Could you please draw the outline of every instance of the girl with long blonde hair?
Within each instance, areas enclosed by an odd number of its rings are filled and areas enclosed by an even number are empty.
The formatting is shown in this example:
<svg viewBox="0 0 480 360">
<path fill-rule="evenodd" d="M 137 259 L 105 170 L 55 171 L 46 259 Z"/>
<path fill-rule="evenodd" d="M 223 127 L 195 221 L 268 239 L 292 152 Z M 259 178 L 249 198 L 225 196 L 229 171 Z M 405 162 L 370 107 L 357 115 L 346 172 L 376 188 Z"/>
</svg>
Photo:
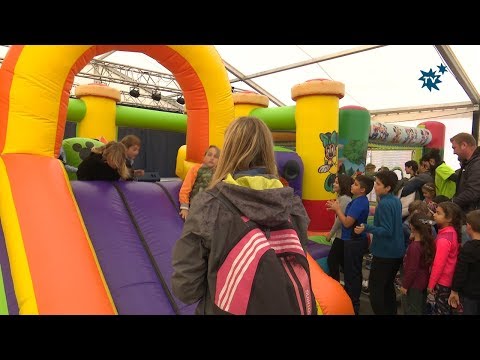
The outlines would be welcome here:
<svg viewBox="0 0 480 360">
<path fill-rule="evenodd" d="M 92 181 L 96 180 L 115 181 L 121 179 L 126 180 L 129 176 L 129 172 L 126 166 L 126 147 L 120 142 L 111 141 L 104 145 L 96 148 L 92 148 L 90 155 L 82 161 L 78 168 L 77 175 L 78 180 L 87 180 Z"/>
<path fill-rule="evenodd" d="M 209 188 L 215 187 L 218 183 L 226 178 L 229 173 L 246 171 L 258 168 L 265 168 L 265 173 L 278 177 L 277 169 L 274 156 L 272 134 L 264 122 L 254 117 L 242 117 L 230 125 L 226 131 L 224 145 L 223 154 L 219 159 L 215 174 L 212 178 Z"/>
<path fill-rule="evenodd" d="M 183 231 L 173 250 L 173 261 L 172 289 L 176 297 L 186 304 L 198 303 L 196 314 L 316 314 L 316 309 L 305 252 L 309 219 L 301 200 L 291 187 L 284 187 L 278 177 L 274 156 L 272 135 L 265 123 L 256 117 L 241 117 L 232 122 L 226 129 L 224 145 L 209 188 L 196 196 L 185 222 Z M 291 225 L 295 231 L 283 237 L 276 236 L 276 229 Z M 297 259 L 294 275 L 287 263 L 292 258 Z M 300 253 L 291 256 L 288 251 L 293 245 Z M 302 282 L 290 282 L 298 275 Z"/>
</svg>

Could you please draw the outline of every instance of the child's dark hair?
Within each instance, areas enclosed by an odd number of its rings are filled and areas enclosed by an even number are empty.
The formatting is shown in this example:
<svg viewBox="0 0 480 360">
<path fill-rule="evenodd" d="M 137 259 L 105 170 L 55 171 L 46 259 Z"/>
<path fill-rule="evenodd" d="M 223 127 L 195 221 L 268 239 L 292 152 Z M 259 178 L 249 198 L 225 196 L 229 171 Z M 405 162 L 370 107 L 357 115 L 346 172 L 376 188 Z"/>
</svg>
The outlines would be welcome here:
<svg viewBox="0 0 480 360">
<path fill-rule="evenodd" d="M 410 219 L 410 224 L 419 234 L 421 239 L 420 244 L 423 250 L 423 259 L 428 268 L 432 264 L 435 254 L 435 244 L 432 229 L 434 222 L 423 214 L 419 213 L 414 213 Z"/>
<path fill-rule="evenodd" d="M 480 232 L 480 210 L 472 210 L 474 211 L 470 211 L 466 216 L 466 223 L 469 224 L 474 232 Z"/>
<path fill-rule="evenodd" d="M 355 178 L 355 179 L 360 185 L 360 187 L 365 189 L 365 195 L 369 194 L 372 191 L 374 183 L 374 179 L 372 177 L 365 175 L 360 175 Z"/>
<path fill-rule="evenodd" d="M 427 161 L 428 161 L 431 159 L 435 160 L 437 166 L 442 160 L 440 149 L 432 148 L 430 151 L 422 156 L 422 160 Z"/>
<path fill-rule="evenodd" d="M 381 171 L 376 174 L 376 179 L 379 179 L 380 181 L 385 187 L 390 186 L 390 191 L 388 192 L 392 193 L 396 187 L 396 186 L 398 182 L 398 178 L 395 172 L 388 170 L 390 171 Z"/>
<path fill-rule="evenodd" d="M 138 136 L 131 134 L 129 135 L 127 135 L 121 139 L 121 143 L 123 143 L 127 149 L 135 145 L 141 146 L 141 140 Z"/>
<path fill-rule="evenodd" d="M 338 182 L 339 186 L 339 196 L 347 195 L 346 196 L 352 197 L 351 188 L 351 186 L 354 182 L 353 178 L 350 176 L 346 174 L 338 174 L 337 177 Z"/>
<path fill-rule="evenodd" d="M 405 168 L 406 167 L 412 167 L 412 169 L 416 174 L 418 171 L 418 163 L 414 160 L 410 160 L 404 163 Z"/>
<path fill-rule="evenodd" d="M 464 222 L 464 218 L 465 216 L 459 205 L 452 202 L 442 202 L 438 204 L 438 207 L 441 207 L 445 214 L 445 217 L 451 219 L 451 224 L 454 228 L 457 233 L 457 239 L 459 243 L 461 243 L 462 233 L 461 229 Z"/>
<path fill-rule="evenodd" d="M 420 200 L 415 200 L 409 204 L 408 208 L 408 212 L 411 216 L 416 213 L 418 213 L 426 217 L 430 216 L 430 213 L 427 205 L 424 201 Z"/>
</svg>

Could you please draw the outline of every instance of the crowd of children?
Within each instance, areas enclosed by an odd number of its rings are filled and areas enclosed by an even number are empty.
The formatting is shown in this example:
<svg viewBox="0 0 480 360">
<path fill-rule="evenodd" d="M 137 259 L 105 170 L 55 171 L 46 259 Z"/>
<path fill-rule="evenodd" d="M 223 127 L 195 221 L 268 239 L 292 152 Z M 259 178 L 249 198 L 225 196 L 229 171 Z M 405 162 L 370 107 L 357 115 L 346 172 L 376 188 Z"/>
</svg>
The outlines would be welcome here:
<svg viewBox="0 0 480 360">
<path fill-rule="evenodd" d="M 402 216 L 401 190 L 398 186 L 398 175 L 386 168 L 374 173 L 373 166 L 369 163 L 367 175 L 358 175 L 348 192 L 348 182 L 344 175 L 338 175 L 333 186 L 338 200 L 327 202 L 327 209 L 335 211 L 336 217 L 334 225 L 326 238 L 332 244 L 327 263 L 330 277 L 340 281 L 339 269 L 343 269 L 345 289 L 351 300 L 357 315 L 359 311 L 359 287 L 362 283 L 362 257 L 370 251 L 372 257 L 367 285 L 370 303 L 374 314 L 387 315 L 397 314 L 397 290 L 401 295 L 401 304 L 404 315 L 480 314 L 480 242 L 475 241 L 480 239 L 480 210 L 470 211 L 466 217 L 466 231 L 470 239 L 461 247 L 462 226 L 465 222 L 465 215 L 460 207 L 443 194 L 436 194 L 436 183 L 423 181 L 419 188 L 422 198 L 409 202 L 407 214 Z M 373 224 L 367 224 L 366 217 L 361 214 L 360 207 L 368 213 L 369 207 L 366 195 L 371 195 L 368 181 L 372 181 L 377 205 L 374 213 Z M 368 250 L 364 241 L 355 237 L 369 232 L 372 240 Z M 444 164 L 436 159 L 431 163 L 433 172 Z M 408 164 L 413 171 L 412 178 L 418 165 L 411 160 Z M 396 276 L 401 279 L 396 287 Z"/>
<path fill-rule="evenodd" d="M 327 209 L 336 212 L 335 223 L 325 238 L 332 244 L 327 260 L 330 276 L 339 282 L 342 269 L 345 290 L 352 302 L 355 314 L 360 314 L 360 295 L 362 287 L 362 263 L 365 255 L 370 253 L 371 260 L 368 289 L 371 306 L 374 314 L 393 315 L 397 313 L 397 290 L 402 294 L 401 301 L 403 312 L 408 315 L 418 315 L 432 313 L 442 315 L 455 313 L 480 314 L 480 241 L 480 210 L 474 210 L 465 215 L 461 208 L 451 201 L 454 174 L 435 153 L 430 157 L 424 156 L 420 165 L 413 161 L 405 163 L 406 172 L 411 176 L 410 180 L 400 184 L 396 173 L 382 166 L 377 173 L 373 164 L 367 164 L 365 173 L 352 177 L 345 174 L 338 174 L 332 187 L 338 199 L 326 203 Z M 144 170 L 133 168 L 133 163 L 141 148 L 141 141 L 136 135 L 128 135 L 118 142 L 112 141 L 98 148 L 93 148 L 90 155 L 75 169 L 79 180 L 133 180 L 144 175 Z M 179 192 L 180 216 L 186 221 L 193 198 L 212 185 L 212 178 L 216 178 L 215 186 L 223 175 L 214 176 L 220 156 L 220 149 L 212 144 L 205 152 L 203 162 L 190 168 Z M 232 181 L 241 176 L 258 176 L 256 167 L 236 165 Z M 367 222 L 372 202 L 377 204 L 372 224 Z M 462 248 L 462 227 L 465 223 L 468 240 Z M 413 194 L 405 207 L 404 193 Z M 396 289 L 396 278 L 399 273 L 401 280 Z M 432 176 L 420 176 L 430 169 Z M 283 186 L 288 186 L 284 179 L 280 179 Z M 367 232 L 372 240 L 369 245 Z M 278 173 L 272 173 L 278 179 Z"/>
</svg>

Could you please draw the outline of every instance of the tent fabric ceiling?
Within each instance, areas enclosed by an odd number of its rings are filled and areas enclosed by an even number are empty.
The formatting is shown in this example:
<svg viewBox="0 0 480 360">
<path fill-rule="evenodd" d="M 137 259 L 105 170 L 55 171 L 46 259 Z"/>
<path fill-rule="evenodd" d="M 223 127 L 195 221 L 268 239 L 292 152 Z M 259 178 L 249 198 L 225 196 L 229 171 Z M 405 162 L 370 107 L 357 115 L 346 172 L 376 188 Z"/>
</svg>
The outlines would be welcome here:
<svg viewBox="0 0 480 360">
<path fill-rule="evenodd" d="M 480 90 L 480 45 L 386 45 L 218 45 L 216 49 L 224 61 L 234 91 L 262 89 L 280 104 L 270 101 L 270 107 L 296 104 L 291 98 L 291 88 L 295 85 L 311 79 L 324 78 L 344 82 L 346 93 L 339 106 L 356 105 L 364 107 L 370 111 L 372 120 L 399 123 L 406 126 L 417 126 L 421 121 L 432 120 L 443 122 L 446 126 L 445 149 L 450 147 L 449 138 L 459 132 L 472 132 L 472 114 L 476 112 L 478 122 L 478 94 Z M 118 89 L 122 94 L 122 103 L 161 110 L 183 112 L 184 108 L 175 101 L 181 90 L 169 71 L 155 60 L 142 53 L 114 51 L 96 57 L 97 67 L 92 60 L 74 79 L 74 85 L 88 84 L 98 80 Z M 438 90 L 434 88 L 428 89 L 421 79 L 424 72 L 436 77 Z M 450 150 L 445 153 L 445 162 L 454 168 L 458 167 L 457 157 Z M 162 101 L 151 100 L 151 93 L 158 85 L 171 91 L 162 91 Z M 141 95 L 138 99 L 129 96 L 130 86 L 139 84 Z M 8 45 L 0 46 L 0 63 L 8 52 Z M 442 64 L 447 66 L 447 71 L 441 74 L 438 69 Z M 441 52 L 452 52 L 448 59 L 443 58 Z M 243 81 L 236 77 L 240 73 L 247 79 Z M 455 126 L 451 126 L 451 121 L 455 121 Z M 75 93 L 72 87 L 71 96 Z"/>
<path fill-rule="evenodd" d="M 241 81 L 230 71 L 228 75 L 235 91 L 263 89 L 274 98 L 278 100 L 278 105 L 270 100 L 270 107 L 296 104 L 291 98 L 291 87 L 308 80 L 321 78 L 339 81 L 345 84 L 346 93 L 339 106 L 354 105 L 362 106 L 373 112 L 388 109 L 430 107 L 459 103 L 474 104 L 449 67 L 442 75 L 439 71 L 439 66 L 447 64 L 434 45 L 398 45 L 378 46 L 366 51 L 350 53 L 363 46 L 357 45 L 219 45 L 215 47 L 225 63 L 247 77 L 266 71 L 268 74 Z M 450 48 L 469 79 L 474 84 L 476 91 L 480 91 L 480 46 L 470 45 L 451 45 Z M 132 66 L 149 71 L 167 74 L 172 74 L 155 60 L 142 53 L 116 51 L 96 57 L 106 62 Z M 422 74 L 431 70 L 438 78 L 437 89 L 423 86 Z M 330 59 L 315 63 L 282 71 L 268 73 L 268 70 L 274 69 L 318 58 Z M 130 86 L 125 84 L 115 84 L 115 76 L 109 76 L 102 80 L 124 92 L 128 93 Z M 74 85 L 91 83 L 92 79 L 76 76 Z M 3 58 L 8 50 L 8 46 L 0 46 L 0 58 Z M 178 91 L 178 85 L 174 82 L 169 85 Z M 142 80 L 131 77 L 131 81 L 138 81 L 141 86 Z M 174 99 L 175 92 L 170 97 Z M 84 70 L 88 71 L 89 64 Z"/>
</svg>

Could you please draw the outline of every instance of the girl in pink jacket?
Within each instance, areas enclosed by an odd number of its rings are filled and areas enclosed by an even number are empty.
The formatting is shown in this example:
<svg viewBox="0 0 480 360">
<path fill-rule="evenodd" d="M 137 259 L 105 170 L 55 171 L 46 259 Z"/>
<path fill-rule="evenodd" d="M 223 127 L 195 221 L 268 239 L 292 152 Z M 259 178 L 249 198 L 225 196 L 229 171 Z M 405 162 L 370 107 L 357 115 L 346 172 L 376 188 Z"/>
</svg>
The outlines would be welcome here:
<svg viewBox="0 0 480 360">
<path fill-rule="evenodd" d="M 427 290 L 429 293 L 434 295 L 436 304 L 434 314 L 439 315 L 451 315 L 451 309 L 448 301 L 460 246 L 463 214 L 460 207 L 452 202 L 443 202 L 438 204 L 434 218 L 437 224 L 439 230 L 436 239 L 436 251 L 432 267 Z"/>
</svg>

